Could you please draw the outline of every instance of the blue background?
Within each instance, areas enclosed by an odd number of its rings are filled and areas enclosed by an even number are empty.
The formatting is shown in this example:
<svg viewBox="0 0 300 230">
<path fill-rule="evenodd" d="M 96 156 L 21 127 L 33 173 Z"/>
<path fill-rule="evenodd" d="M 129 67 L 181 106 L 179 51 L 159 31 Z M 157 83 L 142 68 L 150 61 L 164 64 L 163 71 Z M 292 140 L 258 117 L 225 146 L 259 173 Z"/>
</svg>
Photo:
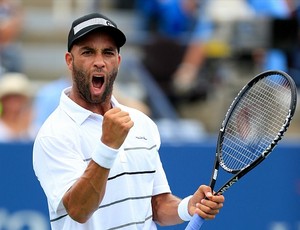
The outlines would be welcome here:
<svg viewBox="0 0 300 230">
<path fill-rule="evenodd" d="M 224 207 L 215 220 L 206 222 L 203 226 L 203 230 L 221 229 L 240 230 L 256 229 L 263 230 L 300 230 L 300 144 L 288 141 L 283 141 L 264 162 L 234 185 L 224 194 L 226 198 Z M 0 230 L 16 230 L 20 229 L 49 230 L 49 222 L 46 198 L 34 174 L 32 167 L 32 143 L 25 144 L 0 144 L 0 169 L 1 173 L 0 202 Z M 162 161 L 173 193 L 181 198 L 193 193 L 201 183 L 209 184 L 214 159 L 215 143 L 212 139 L 202 143 L 186 144 L 163 144 L 160 152 Z M 177 226 L 163 227 L 158 229 L 184 229 L 186 223 Z M 215 189 L 226 179 L 221 172 Z"/>
</svg>

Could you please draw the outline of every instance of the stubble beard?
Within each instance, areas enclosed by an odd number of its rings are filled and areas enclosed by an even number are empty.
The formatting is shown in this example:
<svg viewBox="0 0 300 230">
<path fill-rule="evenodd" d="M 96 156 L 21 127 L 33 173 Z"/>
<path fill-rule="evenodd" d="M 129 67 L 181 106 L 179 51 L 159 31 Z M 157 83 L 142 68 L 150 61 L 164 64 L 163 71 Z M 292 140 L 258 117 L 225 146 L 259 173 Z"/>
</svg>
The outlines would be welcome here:
<svg viewBox="0 0 300 230">
<path fill-rule="evenodd" d="M 107 76 L 105 81 L 102 87 L 105 87 L 103 94 L 99 97 L 95 98 L 96 97 L 93 98 L 90 91 L 90 84 L 92 84 L 88 81 L 89 77 L 89 74 L 85 71 L 81 69 L 77 68 L 73 63 L 73 74 L 75 83 L 78 91 L 82 99 L 88 103 L 95 104 L 103 104 L 109 100 L 112 94 L 113 90 L 113 86 L 118 73 L 118 68 L 114 68 Z"/>
</svg>

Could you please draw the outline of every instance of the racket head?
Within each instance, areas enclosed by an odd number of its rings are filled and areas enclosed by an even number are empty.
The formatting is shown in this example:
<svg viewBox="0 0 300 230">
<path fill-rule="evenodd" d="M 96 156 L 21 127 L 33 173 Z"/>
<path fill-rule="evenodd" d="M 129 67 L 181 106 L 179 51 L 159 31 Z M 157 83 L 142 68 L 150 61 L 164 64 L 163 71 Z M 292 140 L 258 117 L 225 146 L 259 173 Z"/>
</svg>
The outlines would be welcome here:
<svg viewBox="0 0 300 230">
<path fill-rule="evenodd" d="M 286 131 L 294 114 L 297 102 L 297 91 L 296 86 L 292 78 L 284 72 L 275 70 L 271 70 L 259 74 L 246 84 L 238 94 L 230 106 L 222 123 L 219 134 L 216 153 L 219 165 L 227 172 L 235 174 L 250 167 L 253 168 L 263 160 L 275 147 Z"/>
</svg>

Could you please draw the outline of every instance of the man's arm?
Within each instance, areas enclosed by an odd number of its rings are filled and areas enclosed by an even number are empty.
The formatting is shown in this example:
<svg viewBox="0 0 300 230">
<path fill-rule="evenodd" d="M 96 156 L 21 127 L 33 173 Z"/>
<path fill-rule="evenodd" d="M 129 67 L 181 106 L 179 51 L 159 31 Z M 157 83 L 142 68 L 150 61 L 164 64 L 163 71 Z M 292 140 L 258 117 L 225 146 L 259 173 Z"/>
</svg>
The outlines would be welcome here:
<svg viewBox="0 0 300 230">
<path fill-rule="evenodd" d="M 113 108 L 104 114 L 102 129 L 102 134 L 101 141 L 93 154 L 91 161 L 83 174 L 65 194 L 63 198 L 63 204 L 71 218 L 80 223 L 85 223 L 98 208 L 104 196 L 110 168 L 112 167 L 114 160 L 117 156 L 118 150 L 123 143 L 129 131 L 133 125 L 133 122 L 130 118 L 128 113 L 122 111 L 118 108 Z"/>
<path fill-rule="evenodd" d="M 165 194 L 160 194 L 152 197 L 152 198 L 153 220 L 157 223 L 162 226 L 165 226 L 179 224 L 183 222 L 178 215 L 177 209 L 181 199 L 175 196 L 170 193 L 163 193 Z"/>
<path fill-rule="evenodd" d="M 84 173 L 78 180 L 66 193 L 63 198 L 63 203 L 70 217 L 76 221 L 80 223 L 85 223 L 90 217 L 98 208 L 102 200 L 105 193 L 106 183 L 108 178 L 109 170 L 100 166 L 92 160 L 89 164 L 87 168 Z"/>
<path fill-rule="evenodd" d="M 188 203 L 187 208 L 188 213 L 192 218 L 192 215 L 197 214 L 206 219 L 214 219 L 219 212 L 219 210 L 223 207 L 224 197 L 223 195 L 212 195 L 210 186 L 201 185 L 191 198 Z M 169 225 L 173 225 L 182 223 L 183 221 L 179 216 L 178 211 L 178 207 L 181 201 L 179 198 L 169 193 L 161 194 L 152 197 L 153 219 L 156 222 L 160 225 L 164 226 Z"/>
</svg>

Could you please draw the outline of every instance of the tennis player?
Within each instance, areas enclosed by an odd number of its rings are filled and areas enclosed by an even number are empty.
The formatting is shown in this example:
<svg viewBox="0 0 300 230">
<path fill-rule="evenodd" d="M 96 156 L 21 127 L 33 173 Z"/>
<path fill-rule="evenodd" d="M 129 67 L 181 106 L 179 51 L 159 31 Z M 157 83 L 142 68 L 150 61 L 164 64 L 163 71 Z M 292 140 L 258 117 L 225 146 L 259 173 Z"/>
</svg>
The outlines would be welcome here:
<svg viewBox="0 0 300 230">
<path fill-rule="evenodd" d="M 33 166 L 36 174 L 47 197 L 52 230 L 138 229 L 156 229 L 156 223 L 162 225 L 174 225 L 190 220 L 194 212 L 206 219 L 213 219 L 218 213 L 224 202 L 224 196 L 214 196 L 209 186 L 201 185 L 194 194 L 182 200 L 172 194 L 158 153 L 160 146 L 160 137 L 156 126 L 151 119 L 139 111 L 120 104 L 112 95 L 114 82 L 117 76 L 121 60 L 120 49 L 126 42 L 126 37 L 117 27 L 115 23 L 101 14 L 93 13 L 79 18 L 72 23 L 68 38 L 68 51 L 65 55 L 66 64 L 72 74 L 72 86 L 62 92 L 59 106 L 49 117 L 42 126 L 35 140 L 33 151 Z"/>
</svg>

